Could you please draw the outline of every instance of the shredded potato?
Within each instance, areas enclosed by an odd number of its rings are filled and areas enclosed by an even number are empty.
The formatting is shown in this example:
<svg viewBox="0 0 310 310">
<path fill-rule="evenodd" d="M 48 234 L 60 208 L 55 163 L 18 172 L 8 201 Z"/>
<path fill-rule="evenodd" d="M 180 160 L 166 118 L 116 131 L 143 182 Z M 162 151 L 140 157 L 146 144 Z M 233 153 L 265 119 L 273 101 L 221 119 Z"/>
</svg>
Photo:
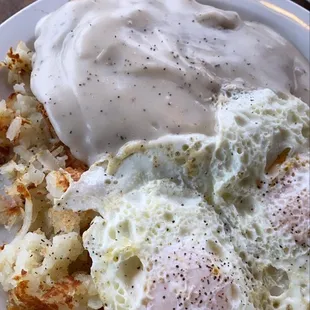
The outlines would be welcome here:
<svg viewBox="0 0 310 310">
<path fill-rule="evenodd" d="M 51 220 L 52 224 L 54 228 L 54 233 L 57 234 L 61 232 L 65 233 L 74 232 L 79 232 L 80 230 L 80 218 L 78 214 L 70 210 L 66 210 L 62 211 L 58 210 L 50 209 L 49 216 Z"/>
<path fill-rule="evenodd" d="M 23 214 L 24 210 L 23 209 L 23 203 L 19 196 L 11 196 L 13 197 L 7 196 L 0 196 L 0 224 L 4 225 L 9 229 L 16 223 L 21 221 Z"/>
<path fill-rule="evenodd" d="M 10 48 L 4 61 L 0 63 L 0 67 L 5 67 L 9 69 L 9 73 L 8 80 L 9 78 L 9 83 L 14 84 L 20 83 L 21 81 L 29 79 L 29 75 L 32 69 L 32 64 L 31 60 L 33 52 L 28 48 L 24 42 L 19 42 L 16 49 Z"/>
<path fill-rule="evenodd" d="M 73 157 L 69 149 L 59 141 L 45 111 L 43 106 L 32 94 L 29 85 L 31 69 L 31 61 L 32 53 L 22 41 L 15 50 L 10 49 L 4 61 L 0 63 L 0 67 L 8 69 L 8 80 L 13 86 L 14 92 L 5 100 L 0 101 L 0 176 L 4 181 L 5 187 L 0 188 L 0 223 L 8 229 L 15 225 L 20 225 L 19 232 L 11 243 L 0 248 L 0 282 L 8 295 L 8 309 L 46 310 L 51 309 L 101 309 L 103 305 L 99 297 L 90 275 L 91 260 L 82 246 L 81 235 L 89 226 L 96 213 L 92 211 L 77 213 L 70 211 L 60 211 L 53 208 L 54 201 L 60 198 L 70 186 L 71 182 L 76 182 L 88 168 L 85 164 Z"/>
<path fill-rule="evenodd" d="M 40 309 L 39 307 L 44 306 L 48 309 L 71 309 L 75 306 L 80 305 L 88 306 L 88 299 L 91 304 L 98 304 L 92 309 L 98 309 L 102 307 L 91 280 L 90 276 L 83 273 L 77 273 L 69 276 L 68 269 L 71 263 L 75 261 L 84 250 L 79 235 L 76 233 L 63 234 L 55 237 L 51 241 L 46 238 L 44 234 L 39 232 L 35 233 L 27 233 L 23 240 L 15 240 L 10 244 L 5 246 L 0 255 L 0 267 L 2 271 L 0 277 L 0 281 L 3 286 L 9 293 L 11 308 L 21 307 L 17 309 Z"/>
</svg>

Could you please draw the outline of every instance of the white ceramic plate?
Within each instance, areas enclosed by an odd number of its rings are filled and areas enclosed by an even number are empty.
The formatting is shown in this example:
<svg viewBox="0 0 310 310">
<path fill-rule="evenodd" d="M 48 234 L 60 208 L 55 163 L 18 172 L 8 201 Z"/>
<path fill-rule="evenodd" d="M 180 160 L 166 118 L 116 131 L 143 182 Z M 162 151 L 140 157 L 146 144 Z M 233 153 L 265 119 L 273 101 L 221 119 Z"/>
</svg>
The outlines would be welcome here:
<svg viewBox="0 0 310 310">
<path fill-rule="evenodd" d="M 310 55 L 310 31 L 309 22 L 310 14 L 304 9 L 288 0 L 214 0 L 197 0 L 202 3 L 209 4 L 224 9 L 237 11 L 243 19 L 262 22 L 275 30 L 294 44 L 309 61 Z M 24 41 L 31 47 L 34 40 L 34 32 L 35 26 L 39 19 L 45 15 L 57 9 L 68 0 L 39 0 L 34 3 L 13 16 L 0 26 L 0 60 L 4 58 L 9 48 L 16 46 L 19 41 Z M 11 91 L 10 87 L 6 83 L 7 76 L 5 72 L 0 71 L 0 100 L 7 97 Z M 8 239 L 8 235 L 4 230 L 0 228 L 0 245 Z M 5 309 L 5 296 L 0 292 L 0 309 Z"/>
</svg>

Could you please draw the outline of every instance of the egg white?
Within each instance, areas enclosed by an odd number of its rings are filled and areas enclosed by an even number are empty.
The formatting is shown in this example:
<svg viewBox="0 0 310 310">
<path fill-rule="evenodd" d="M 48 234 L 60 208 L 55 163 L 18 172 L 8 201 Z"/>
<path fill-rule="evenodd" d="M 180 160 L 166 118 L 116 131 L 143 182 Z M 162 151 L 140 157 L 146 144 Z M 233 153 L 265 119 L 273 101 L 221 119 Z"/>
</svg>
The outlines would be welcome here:
<svg viewBox="0 0 310 310">
<path fill-rule="evenodd" d="M 114 156 L 105 156 L 84 173 L 78 183 L 73 183 L 61 199 L 55 202 L 55 207 L 76 210 L 95 209 L 101 216 L 95 219 L 83 238 L 84 245 L 88 250 L 93 261 L 92 274 L 101 298 L 107 309 L 156 309 L 154 305 L 170 306 L 172 295 L 181 296 L 183 302 L 174 304 L 175 309 L 222 309 L 286 309 L 290 308 L 307 309 L 309 302 L 309 263 L 308 259 L 309 251 L 307 228 L 309 185 L 307 154 L 309 133 L 309 107 L 297 98 L 275 94 L 269 90 L 258 90 L 220 98 L 217 104 L 217 124 L 216 135 L 209 137 L 202 135 L 168 136 L 149 142 L 129 142 Z M 195 265 L 183 258 L 184 252 L 195 261 L 214 267 L 201 271 L 209 280 L 209 286 L 192 285 L 195 278 L 201 277 L 199 272 L 192 276 L 193 270 L 199 270 L 199 263 Z M 274 184 L 276 179 L 282 180 L 292 162 L 294 167 L 289 177 L 292 186 L 280 182 Z M 276 208 L 284 202 L 294 207 L 286 207 L 295 215 L 287 217 Z M 291 205 L 290 200 L 300 196 L 300 189 L 305 198 L 298 216 L 299 204 Z M 276 170 L 269 170 L 283 150 L 288 150 L 283 163 L 275 164 Z M 290 223 L 298 225 L 305 215 L 305 221 L 293 231 Z M 215 292 L 214 296 L 207 298 L 198 294 L 205 293 Z M 181 266 L 183 279 L 175 270 L 176 265 Z M 225 302 L 216 299 L 221 293 L 225 298 Z M 220 280 L 212 280 L 215 271 Z M 170 299 L 163 298 L 166 289 Z M 227 279 L 228 285 L 224 283 L 221 279 Z"/>
<path fill-rule="evenodd" d="M 216 291 L 221 286 L 217 280 L 212 280 L 215 273 L 212 268 L 219 268 L 218 273 L 223 280 L 232 281 L 236 291 L 229 304 L 234 304 L 234 309 L 239 309 L 241 305 L 249 305 L 247 296 L 243 294 L 246 286 L 243 274 L 247 272 L 240 265 L 240 258 L 236 256 L 230 243 L 224 233 L 224 228 L 213 208 L 206 203 L 200 194 L 166 179 L 158 181 L 152 181 L 138 189 L 130 192 L 109 202 L 104 206 L 108 211 L 103 218 L 97 218 L 91 227 L 84 235 L 84 244 L 91 254 L 93 262 L 92 274 L 98 286 L 104 288 L 103 299 L 112 309 L 130 309 L 149 308 L 152 300 L 152 292 L 158 284 L 168 282 L 166 294 L 182 295 L 183 307 L 189 306 L 192 302 L 192 309 L 197 309 L 201 299 L 206 307 L 209 296 L 202 295 L 198 301 L 193 303 L 199 292 L 191 287 L 190 271 L 214 265 L 211 269 L 210 274 L 203 272 L 215 283 L 206 284 L 205 292 Z M 190 268 L 188 257 L 197 262 Z M 183 279 L 176 275 L 178 270 L 182 270 Z M 168 272 L 173 280 L 167 279 Z"/>
</svg>

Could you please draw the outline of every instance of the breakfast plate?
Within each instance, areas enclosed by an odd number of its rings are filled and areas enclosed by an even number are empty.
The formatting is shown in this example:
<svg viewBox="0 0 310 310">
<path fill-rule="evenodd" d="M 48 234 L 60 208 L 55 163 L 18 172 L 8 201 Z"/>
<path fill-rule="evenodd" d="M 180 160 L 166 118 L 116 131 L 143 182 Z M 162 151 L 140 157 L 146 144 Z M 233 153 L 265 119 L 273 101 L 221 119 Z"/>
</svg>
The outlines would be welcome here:
<svg viewBox="0 0 310 310">
<path fill-rule="evenodd" d="M 244 18 L 247 20 L 259 21 L 269 26 L 294 44 L 308 60 L 310 59 L 309 52 L 310 41 L 309 12 L 289 0 L 278 1 L 278 0 L 261 1 L 257 0 L 241 0 L 232 2 L 227 0 L 200 0 L 200 2 L 218 7 L 222 9 L 235 10 Z M 54 11 L 68 1 L 66 0 L 38 0 L 14 15 L 0 25 L 0 36 L 1 40 L 0 51 L 0 59 L 4 59 L 9 47 L 14 46 L 21 40 L 28 43 L 32 46 L 34 38 L 34 31 L 36 23 L 44 16 L 50 12 Z M 7 85 L 7 75 L 0 71 L 0 90 L 1 98 L 5 98 L 10 93 L 10 89 Z"/>
<path fill-rule="evenodd" d="M 288 0 L 271 0 L 267 1 L 259 0 L 240 0 L 236 1 L 224 0 L 200 0 L 201 3 L 211 5 L 224 10 L 237 11 L 242 19 L 262 23 L 270 27 L 280 34 L 294 45 L 305 58 L 309 61 L 310 55 L 309 51 L 310 41 L 309 12 Z M 0 26 L 0 60 L 4 59 L 9 48 L 14 47 L 21 41 L 26 42 L 29 48 L 33 49 L 35 27 L 37 23 L 41 18 L 57 9 L 67 2 L 67 0 L 39 0 L 34 3 L 13 16 Z M 12 92 L 12 88 L 7 83 L 7 74 L 6 70 L 0 70 L 0 99 L 5 98 Z M 0 245 L 11 239 L 9 234 L 1 228 L 0 231 Z M 0 308 L 4 310 L 6 297 L 3 293 L 0 297 Z M 101 227 L 102 223 L 98 220 L 95 224 Z M 111 179 L 103 180 L 110 185 Z M 154 123 L 153 127 L 157 129 L 158 124 Z M 115 185 L 120 180 L 115 179 Z M 264 95 L 270 96 L 268 92 Z M 68 201 L 72 198 L 69 196 Z M 88 188 L 86 183 L 85 188 Z M 93 231 L 88 234 L 96 232 Z"/>
</svg>

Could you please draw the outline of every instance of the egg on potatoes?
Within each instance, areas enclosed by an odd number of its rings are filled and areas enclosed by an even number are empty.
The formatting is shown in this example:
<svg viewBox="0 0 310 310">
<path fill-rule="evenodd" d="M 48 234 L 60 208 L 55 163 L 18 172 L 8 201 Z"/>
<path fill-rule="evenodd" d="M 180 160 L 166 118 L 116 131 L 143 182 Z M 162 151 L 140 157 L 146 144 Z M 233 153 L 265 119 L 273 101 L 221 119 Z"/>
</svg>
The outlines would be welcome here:
<svg viewBox="0 0 310 310">
<path fill-rule="evenodd" d="M 128 143 L 114 156 L 106 155 L 82 175 L 80 180 L 71 184 L 68 190 L 55 204 L 55 208 L 78 210 L 93 209 L 100 214 L 83 236 L 83 242 L 92 259 L 92 276 L 106 309 L 170 309 L 292 309 L 305 309 L 309 306 L 308 255 L 307 231 L 309 184 L 307 155 L 296 154 L 307 154 L 309 133 L 309 107 L 297 98 L 277 95 L 269 90 L 259 90 L 220 98 L 217 107 L 217 120 L 216 135 L 208 137 L 203 135 L 166 136 L 151 142 L 137 141 Z M 283 150 L 287 150 L 283 162 L 276 162 Z"/>
</svg>

